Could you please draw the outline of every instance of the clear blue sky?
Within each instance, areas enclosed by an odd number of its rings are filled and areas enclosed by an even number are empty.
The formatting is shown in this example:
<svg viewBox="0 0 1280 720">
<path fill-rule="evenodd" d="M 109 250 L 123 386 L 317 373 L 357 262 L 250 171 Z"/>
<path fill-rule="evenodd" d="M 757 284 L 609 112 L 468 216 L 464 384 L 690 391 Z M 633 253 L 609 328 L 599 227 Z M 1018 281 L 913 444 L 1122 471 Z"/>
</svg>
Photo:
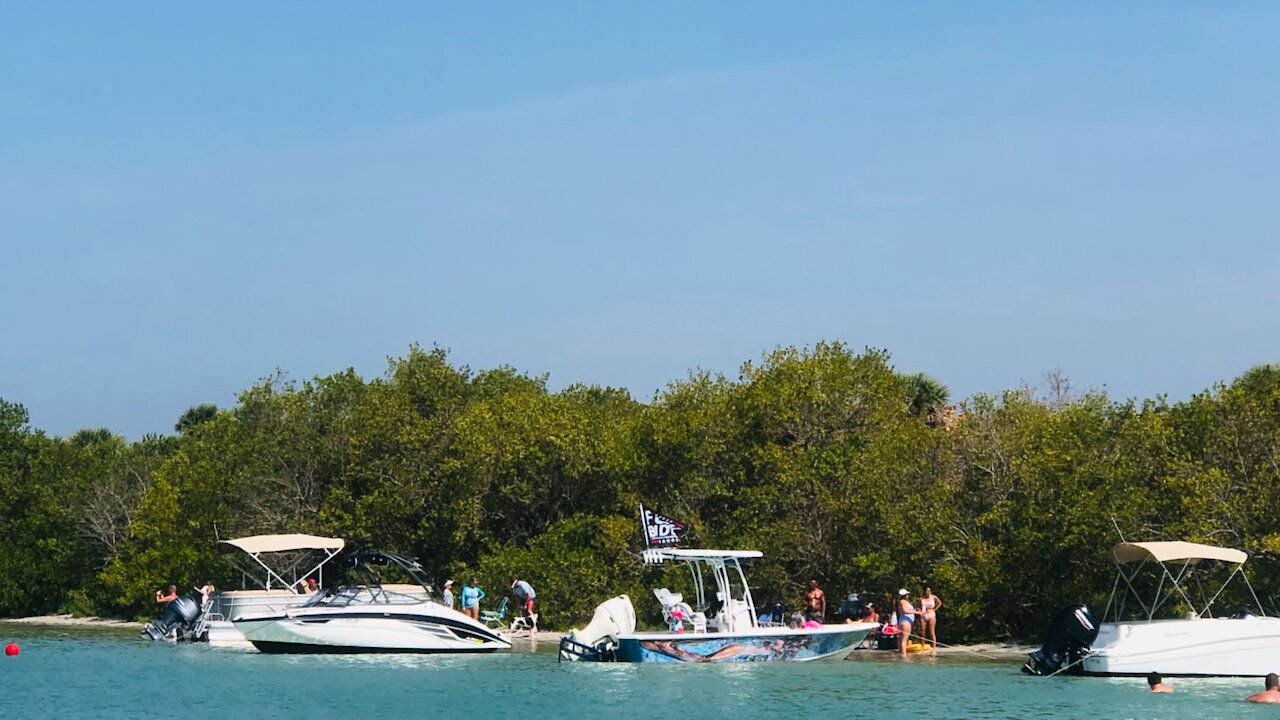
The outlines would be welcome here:
<svg viewBox="0 0 1280 720">
<path fill-rule="evenodd" d="M 60 435 L 99 425 L 131 436 L 169 430 L 182 410 L 199 402 L 233 405 L 235 393 L 280 367 L 298 379 L 350 367 L 373 377 L 413 342 L 450 348 L 454 360 L 477 368 L 509 364 L 562 385 L 578 381 L 628 387 L 641 400 L 695 366 L 733 374 L 769 347 L 833 339 L 890 349 L 900 370 L 931 372 L 960 396 L 1012 387 L 1060 366 L 1079 388 L 1106 388 L 1113 396 L 1188 395 L 1264 361 L 1280 361 L 1280 42 L 1280 5 L 1144 3 L 424 3 L 10 4 L 0 25 L 0 397 L 27 405 L 34 425 Z"/>
</svg>

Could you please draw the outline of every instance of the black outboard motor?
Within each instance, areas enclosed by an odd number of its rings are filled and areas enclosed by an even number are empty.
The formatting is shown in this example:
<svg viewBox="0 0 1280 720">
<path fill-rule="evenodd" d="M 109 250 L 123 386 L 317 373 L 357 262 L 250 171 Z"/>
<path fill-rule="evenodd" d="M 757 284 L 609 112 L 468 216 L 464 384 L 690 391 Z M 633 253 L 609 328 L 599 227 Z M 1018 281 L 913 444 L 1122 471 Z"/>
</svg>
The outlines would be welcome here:
<svg viewBox="0 0 1280 720">
<path fill-rule="evenodd" d="M 857 620 L 863 616 L 866 608 L 866 602 L 862 600 L 858 593 L 850 593 L 842 602 L 836 614 L 836 621 L 851 620 Z"/>
<path fill-rule="evenodd" d="M 162 616 L 149 622 L 144 628 L 143 634 L 156 642 L 177 635 L 179 631 L 189 631 L 193 628 L 201 613 L 199 603 L 190 596 L 181 596 L 171 601 L 165 606 Z"/>
<path fill-rule="evenodd" d="M 1075 674 L 1082 672 L 1080 662 L 1098 636 L 1098 624 L 1089 609 L 1084 604 L 1073 604 L 1063 608 L 1055 615 L 1048 628 L 1042 648 L 1029 654 L 1030 660 L 1021 668 L 1024 673 L 1032 675 L 1051 675 L 1064 668 Z"/>
</svg>

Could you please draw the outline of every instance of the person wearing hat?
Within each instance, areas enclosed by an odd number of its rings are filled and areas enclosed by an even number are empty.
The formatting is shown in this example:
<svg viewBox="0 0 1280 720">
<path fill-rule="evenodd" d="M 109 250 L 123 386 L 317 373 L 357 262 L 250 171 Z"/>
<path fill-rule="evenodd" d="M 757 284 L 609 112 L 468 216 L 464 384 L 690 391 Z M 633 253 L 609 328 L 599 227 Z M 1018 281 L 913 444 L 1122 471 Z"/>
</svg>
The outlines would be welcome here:
<svg viewBox="0 0 1280 720">
<path fill-rule="evenodd" d="M 442 590 L 441 604 L 448 608 L 453 609 L 454 605 L 454 597 L 451 591 L 451 587 L 453 582 L 450 578 L 443 583 Z"/>
<path fill-rule="evenodd" d="M 911 633 L 911 629 L 918 611 L 910 601 L 910 592 L 904 588 L 899 590 L 898 610 L 899 642 L 899 653 L 905 656 Z"/>
</svg>

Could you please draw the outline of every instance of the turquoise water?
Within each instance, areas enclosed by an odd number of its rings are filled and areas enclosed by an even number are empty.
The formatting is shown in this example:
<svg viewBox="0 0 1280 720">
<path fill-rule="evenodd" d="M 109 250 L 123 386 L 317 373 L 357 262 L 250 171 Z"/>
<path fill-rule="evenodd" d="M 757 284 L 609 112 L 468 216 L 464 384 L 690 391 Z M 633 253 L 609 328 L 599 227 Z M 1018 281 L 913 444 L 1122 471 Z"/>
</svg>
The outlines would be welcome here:
<svg viewBox="0 0 1280 720">
<path fill-rule="evenodd" d="M 914 718 L 995 717 L 1018 718 L 1280 718 L 1280 707 L 1247 704 L 1240 700 L 1262 684 L 1257 680 L 1177 680 L 1173 695 L 1151 695 L 1137 679 L 1031 678 L 1019 675 L 1017 660 L 998 661 L 960 656 L 897 658 L 869 652 L 847 662 L 725 666 L 559 665 L 551 649 L 485 656 L 271 656 L 210 650 L 202 645 L 173 646 L 143 642 L 124 632 L 37 629 L 0 624 L 0 644 L 16 640 L 23 649 L 18 657 L 0 657 L 0 712 L 6 718 L 272 718 L 389 717 L 583 718 L 664 720 L 678 718 Z"/>
</svg>

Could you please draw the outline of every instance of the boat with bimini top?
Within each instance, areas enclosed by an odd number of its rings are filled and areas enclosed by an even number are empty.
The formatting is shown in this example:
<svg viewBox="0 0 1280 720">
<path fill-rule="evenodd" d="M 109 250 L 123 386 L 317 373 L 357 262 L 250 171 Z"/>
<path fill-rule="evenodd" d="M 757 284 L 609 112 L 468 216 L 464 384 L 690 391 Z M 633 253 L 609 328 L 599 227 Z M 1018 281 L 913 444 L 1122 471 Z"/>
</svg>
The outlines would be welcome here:
<svg viewBox="0 0 1280 720">
<path fill-rule="evenodd" d="M 1144 676 L 1153 672 L 1165 676 L 1264 676 L 1280 667 L 1280 618 L 1261 616 L 1261 604 L 1242 569 L 1248 555 L 1240 550 L 1187 542 L 1122 542 L 1110 550 L 1118 572 L 1101 624 L 1083 604 L 1064 607 L 1051 622 L 1043 648 L 1031 654 L 1022 671 L 1035 675 L 1075 674 L 1099 676 Z M 1226 596 L 1252 600 L 1253 607 L 1242 607 L 1227 616 L 1214 617 L 1214 605 L 1238 577 L 1247 593 Z M 1201 576 L 1214 564 L 1226 566 L 1230 572 L 1212 595 L 1200 592 L 1200 602 L 1193 600 L 1190 583 L 1202 591 Z M 1145 568 L 1156 569 L 1156 587 L 1149 600 L 1135 588 Z M 1171 610 L 1174 606 L 1184 612 L 1179 617 Z"/>
</svg>

